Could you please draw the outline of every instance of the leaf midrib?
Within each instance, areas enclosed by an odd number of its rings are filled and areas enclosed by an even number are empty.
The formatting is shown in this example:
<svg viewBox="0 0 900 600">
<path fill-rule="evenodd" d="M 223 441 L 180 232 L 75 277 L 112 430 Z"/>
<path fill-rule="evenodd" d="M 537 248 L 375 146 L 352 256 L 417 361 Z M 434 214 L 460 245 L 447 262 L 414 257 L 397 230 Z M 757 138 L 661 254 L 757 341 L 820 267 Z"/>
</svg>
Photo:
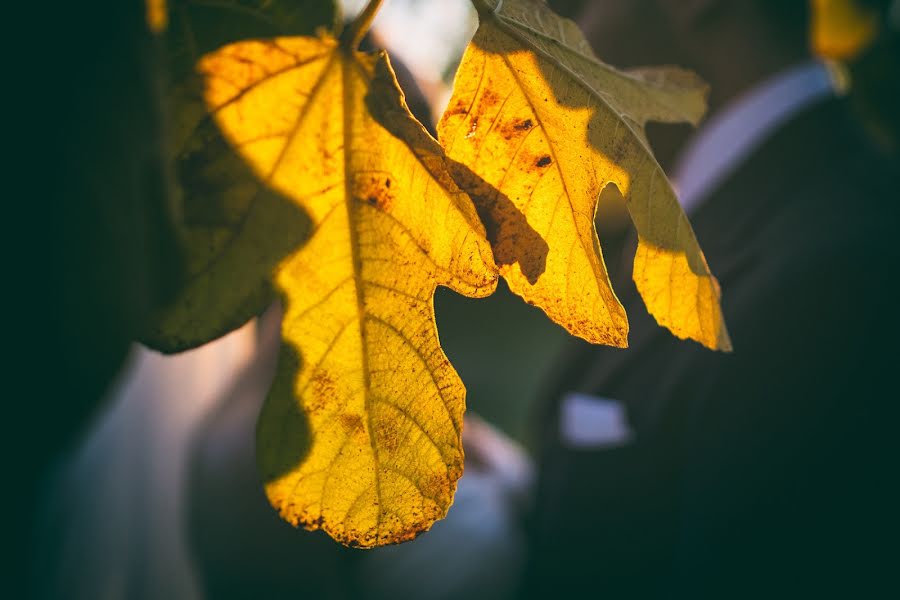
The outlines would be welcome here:
<svg viewBox="0 0 900 600">
<path fill-rule="evenodd" d="M 557 155 L 555 143 L 551 138 L 550 130 L 545 126 L 535 103 L 531 98 L 508 57 L 504 53 L 502 56 L 504 63 L 529 106 L 537 121 L 537 125 L 544 133 L 547 140 L 547 145 L 552 156 L 553 164 L 559 174 L 564 196 L 569 206 L 569 213 L 572 217 L 573 225 L 576 231 L 576 238 L 580 244 L 586 256 L 591 256 L 597 254 L 592 241 L 590 249 L 586 246 L 587 240 L 578 232 L 577 213 L 572 201 L 572 195 L 569 190 L 566 176 Z M 613 311 L 604 299 L 599 278 L 595 277 L 597 288 L 603 307 L 606 311 L 610 322 L 615 322 Z M 609 283 L 607 274 L 607 286 L 612 292 L 612 298 L 621 308 L 621 303 Z"/>
<path fill-rule="evenodd" d="M 344 201 L 350 234 L 350 242 L 354 285 L 357 303 L 357 314 L 360 337 L 360 353 L 363 378 L 364 406 L 368 438 L 373 453 L 374 467 L 374 480 L 377 503 L 376 536 L 375 540 L 376 546 L 380 540 L 383 513 L 380 468 L 381 462 L 374 430 L 370 367 L 369 362 L 365 302 L 363 289 L 364 283 L 362 276 L 362 260 L 360 252 L 358 223 L 356 211 L 352 205 L 354 200 L 350 183 L 352 143 L 353 108 L 352 81 L 352 70 L 357 67 L 364 75 L 365 71 L 359 63 L 354 51 L 338 48 L 335 53 L 340 59 L 342 82 L 342 111 L 345 197 Z"/>
</svg>

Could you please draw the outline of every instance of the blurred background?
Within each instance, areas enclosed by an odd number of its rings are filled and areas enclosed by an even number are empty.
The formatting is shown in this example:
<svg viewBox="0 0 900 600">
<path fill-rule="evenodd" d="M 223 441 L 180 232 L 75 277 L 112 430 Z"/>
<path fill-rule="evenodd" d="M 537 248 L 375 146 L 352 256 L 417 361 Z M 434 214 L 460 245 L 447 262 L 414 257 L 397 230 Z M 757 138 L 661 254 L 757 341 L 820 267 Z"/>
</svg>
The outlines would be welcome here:
<svg viewBox="0 0 900 600">
<path fill-rule="evenodd" d="M 277 334 L 277 310 L 202 348 L 175 356 L 163 356 L 131 344 L 122 363 L 115 357 L 85 392 L 88 419 L 68 421 L 79 432 L 61 437 L 59 452 L 46 459 L 36 486 L 40 539 L 32 568 L 46 597 L 87 598 L 201 598 L 226 596 L 221 582 L 200 581 L 211 573 L 221 574 L 271 541 L 293 536 L 315 537 L 311 550 L 302 544 L 298 554 L 319 552 L 316 564 L 323 574 L 337 573 L 348 558 L 322 535 L 293 531 L 275 518 L 259 527 L 259 548 L 252 545 L 215 554 L 228 543 L 229 531 L 208 532 L 242 514 L 239 509 L 198 530 L 196 509 L 189 505 L 192 494 L 208 494 L 207 509 L 215 496 L 254 513 L 262 496 L 252 480 L 241 480 L 220 489 L 221 479 L 239 460 L 235 447 L 246 449 L 252 442 L 253 416 L 266 392 Z M 442 287 L 434 298 L 442 346 L 467 386 L 467 410 L 474 412 L 528 449 L 534 404 L 570 336 L 536 310 L 508 292 L 502 281 L 497 293 L 484 300 L 465 299 Z M 900 2 L 894 2 L 886 19 L 868 8 L 867 2 L 813 0 L 814 16 L 809 42 L 821 56 L 843 63 L 852 98 L 877 141 L 897 157 L 900 65 L 897 50 Z M 387 0 L 375 23 L 368 43 L 388 49 L 401 71 L 400 77 L 422 121 L 433 127 L 449 97 L 455 70 L 478 21 L 468 0 Z M 664 167 L 689 131 L 652 127 L 649 134 Z M 196 20 L 215 10 L 216 1 L 170 1 L 172 31 L 177 32 L 180 18 L 189 11 Z M 562 13 L 577 18 L 589 2 L 549 2 Z M 79 341 L 98 334 L 88 326 L 60 343 L 76 353 Z M 353 17 L 365 2 L 361 0 L 341 0 L 344 17 Z M 285 573 L 255 571 L 243 582 L 280 577 Z M 61 318 L 79 321 L 84 300 Z M 123 326 L 111 347 L 120 348 L 127 332 Z M 117 275 L 99 278 L 101 288 Z M 96 324 L 103 316 L 92 313 L 88 321 Z M 424 546 L 427 536 L 406 546 Z M 376 568 L 386 573 L 391 568 L 387 562 Z M 222 582 L 236 586 L 233 579 L 223 575 Z M 610 58 L 610 63 L 635 67 Z M 207 558 L 195 557 L 198 547 Z M 88 372 L 78 365 L 72 372 Z"/>
</svg>

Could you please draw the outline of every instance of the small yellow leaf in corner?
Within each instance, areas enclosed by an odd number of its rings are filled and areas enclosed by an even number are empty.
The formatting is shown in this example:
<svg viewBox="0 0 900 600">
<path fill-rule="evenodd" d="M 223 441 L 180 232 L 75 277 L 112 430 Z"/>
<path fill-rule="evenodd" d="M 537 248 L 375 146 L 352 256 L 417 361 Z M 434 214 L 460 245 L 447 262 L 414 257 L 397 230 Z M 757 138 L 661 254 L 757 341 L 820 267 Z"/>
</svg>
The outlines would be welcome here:
<svg viewBox="0 0 900 600">
<path fill-rule="evenodd" d="M 813 51 L 820 57 L 836 60 L 851 60 L 862 53 L 878 35 L 880 24 L 878 12 L 859 0 L 811 0 L 812 16 L 810 30 L 810 40 Z"/>
<path fill-rule="evenodd" d="M 409 113 L 386 54 L 368 55 L 346 49 L 331 37 L 239 42 L 204 57 L 199 64 L 207 108 L 229 143 L 265 185 L 309 215 L 313 229 L 306 244 L 286 254 L 274 269 L 273 282 L 284 303 L 281 353 L 275 381 L 258 422 L 257 459 L 271 504 L 291 523 L 325 531 L 343 544 L 370 547 L 411 539 L 447 513 L 464 463 L 460 437 L 466 389 L 439 346 L 432 299 L 438 284 L 475 298 L 489 295 L 496 287 L 497 272 L 489 245 L 469 197 L 452 181 L 439 145 Z"/>
<path fill-rule="evenodd" d="M 148 27 L 152 33 L 157 34 L 164 33 L 168 26 L 168 19 L 167 0 L 145 0 L 146 14 L 146 20 Z"/>
<path fill-rule="evenodd" d="M 719 304 L 719 290 L 671 187 L 647 144 L 643 128 L 648 120 L 697 123 L 705 110 L 706 86 L 691 73 L 674 68 L 621 72 L 597 60 L 575 24 L 554 14 L 542 0 L 475 0 L 481 22 L 459 68 L 451 101 L 437 129 L 448 156 L 455 164 L 454 175 L 475 201 L 484 218 L 500 270 L 514 292 L 543 309 L 550 318 L 589 342 L 627 346 L 628 323 L 625 312 L 612 290 L 593 223 L 598 199 L 605 186 L 613 183 L 621 190 L 640 237 L 633 276 L 650 313 L 677 336 L 696 340 L 713 349 L 730 350 L 730 343 Z"/>
</svg>

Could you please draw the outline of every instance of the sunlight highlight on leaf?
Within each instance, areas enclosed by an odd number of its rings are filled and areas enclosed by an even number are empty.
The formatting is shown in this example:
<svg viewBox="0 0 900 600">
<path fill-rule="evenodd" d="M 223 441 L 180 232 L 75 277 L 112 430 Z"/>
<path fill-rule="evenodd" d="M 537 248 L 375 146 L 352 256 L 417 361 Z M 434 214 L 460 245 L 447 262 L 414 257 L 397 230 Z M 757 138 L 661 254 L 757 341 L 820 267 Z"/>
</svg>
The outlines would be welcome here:
<svg viewBox="0 0 900 600">
<path fill-rule="evenodd" d="M 328 37 L 241 42 L 223 48 L 201 60 L 207 106 L 226 138 L 265 186 L 309 215 L 313 232 L 306 244 L 282 257 L 274 270 L 274 282 L 286 305 L 282 328 L 283 345 L 275 382 L 258 425 L 258 460 L 269 499 L 288 522 L 323 529 L 344 544 L 368 547 L 410 539 L 447 513 L 462 467 L 461 429 L 465 389 L 439 346 L 433 311 L 433 293 L 439 284 L 473 297 L 487 296 L 495 289 L 497 276 L 489 245 L 470 200 L 451 180 L 440 148 L 408 111 L 386 55 L 371 56 L 346 50 Z"/>
<path fill-rule="evenodd" d="M 627 346 L 627 318 L 610 285 L 593 222 L 600 191 L 611 183 L 621 190 L 640 236 L 634 267 L 634 280 L 651 314 L 678 337 L 694 339 L 713 349 L 730 350 L 730 343 L 719 305 L 719 290 L 672 189 L 647 144 L 643 129 L 648 120 L 697 123 L 705 109 L 705 86 L 691 73 L 673 68 L 620 72 L 598 61 L 575 24 L 554 14 L 542 0 L 475 0 L 481 23 L 458 71 L 453 97 L 438 129 L 448 156 L 459 165 L 453 174 L 472 196 L 484 218 L 501 272 L 513 291 L 544 310 L 553 320 L 590 342 Z M 544 251 L 535 252 L 535 239 L 544 240 Z"/>
</svg>

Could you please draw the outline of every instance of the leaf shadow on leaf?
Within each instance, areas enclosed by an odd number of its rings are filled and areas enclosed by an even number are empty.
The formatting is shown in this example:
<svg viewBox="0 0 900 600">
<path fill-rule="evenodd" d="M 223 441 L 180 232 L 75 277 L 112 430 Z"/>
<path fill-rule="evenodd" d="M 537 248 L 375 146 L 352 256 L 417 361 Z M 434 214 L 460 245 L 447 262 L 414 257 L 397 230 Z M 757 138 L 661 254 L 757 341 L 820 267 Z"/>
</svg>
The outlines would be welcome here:
<svg viewBox="0 0 900 600">
<path fill-rule="evenodd" d="M 194 0 L 178 0 L 171 3 L 171 20 L 166 40 L 171 91 L 177 147 L 174 163 L 182 192 L 181 207 L 185 246 L 190 257 L 189 273 L 176 300 L 154 329 L 144 334 L 142 341 L 155 349 L 170 353 L 190 349 L 225 335 L 263 313 L 281 295 L 282 306 L 287 300 L 274 283 L 274 274 L 284 259 L 299 251 L 313 235 L 315 225 L 304 208 L 269 183 L 270 176 L 253 167 L 224 136 L 213 115 L 205 113 L 204 85 L 196 69 L 201 57 L 237 40 L 292 35 L 313 35 L 318 28 L 332 26 L 337 13 L 334 2 L 318 0 L 273 0 L 262 3 L 239 0 L 211 3 Z M 277 357 L 277 377 L 262 404 L 279 415 L 278 422 L 291 436 L 260 434 L 247 444 L 266 454 L 266 461 L 256 457 L 256 469 L 264 482 L 281 477 L 305 461 L 313 443 L 308 416 L 290 388 L 302 369 L 303 355 L 296 347 L 281 342 Z M 258 411 L 260 407 L 237 406 L 249 378 L 238 375 L 233 392 L 233 406 L 226 411 Z M 276 320 L 280 331 L 282 311 L 270 311 L 262 320 Z M 258 440 L 277 441 L 278 447 L 257 447 Z"/>
<path fill-rule="evenodd" d="M 308 213 L 292 200 L 271 187 L 231 146 L 211 118 L 206 116 L 195 128 L 192 137 L 199 141 L 176 157 L 177 180 L 182 191 L 182 222 L 185 251 L 189 258 L 188 275 L 173 303 L 141 338 L 141 342 L 156 350 L 166 353 L 175 353 L 191 349 L 228 334 L 263 312 L 277 298 L 271 275 L 283 259 L 303 246 L 312 235 L 313 225 Z"/>
<path fill-rule="evenodd" d="M 181 192 L 182 244 L 188 263 L 177 297 L 139 334 L 140 341 L 153 349 L 168 354 L 191 349 L 229 333 L 261 313 L 277 297 L 269 276 L 280 260 L 301 246 L 311 236 L 312 223 L 305 211 L 266 184 L 225 140 L 211 116 L 199 117 L 204 111 L 203 83 L 196 70 L 200 57 L 241 39 L 313 34 L 319 28 L 333 25 L 337 14 L 334 2 L 318 0 L 268 0 L 264 2 L 233 0 L 212 3 L 200 0 L 174 0 L 169 3 L 169 25 L 164 38 L 170 95 L 174 165 Z M 245 235 L 247 231 L 276 231 L 280 233 L 264 236 Z"/>
<path fill-rule="evenodd" d="M 449 188 L 458 186 L 470 196 L 494 254 L 494 260 L 498 266 L 518 263 L 521 270 L 531 283 L 535 283 L 545 269 L 549 246 L 539 233 L 529 225 L 524 214 L 508 197 L 463 164 L 444 156 L 444 162 L 453 180 L 447 183 Z M 416 147 L 427 133 L 423 128 L 413 132 L 404 119 L 390 118 L 389 112 L 398 104 L 389 100 L 387 94 L 393 91 L 373 86 L 366 97 L 366 105 L 374 119 L 394 136 L 410 145 L 422 159 L 423 166 L 439 181 L 446 179 L 438 165 L 428 165 L 427 153 L 419 152 Z M 510 235 L 504 234 L 506 229 L 510 229 Z"/>
<path fill-rule="evenodd" d="M 257 463 L 262 481 L 266 483 L 272 482 L 297 469 L 305 460 L 312 446 L 312 433 L 307 416 L 296 399 L 292 385 L 301 369 L 302 359 L 299 352 L 293 345 L 281 343 L 274 382 L 266 400 L 265 410 L 274 417 L 266 419 L 259 419 L 257 434 Z M 279 432 L 266 431 L 266 423 L 278 422 L 278 427 L 283 431 L 290 431 L 292 435 L 283 435 Z M 273 445 L 277 439 L 278 446 Z"/>
<path fill-rule="evenodd" d="M 303 247 L 313 234 L 314 226 L 308 213 L 294 201 L 271 187 L 228 143 L 212 119 L 207 116 L 194 133 L 206 141 L 192 153 L 180 156 L 177 163 L 179 181 L 185 190 L 184 223 L 189 231 L 228 231 L 232 237 L 223 245 L 225 249 L 214 255 L 201 273 L 221 271 L 221 277 L 212 276 L 211 280 L 220 285 L 220 294 L 209 294 L 218 299 L 217 307 L 224 307 L 228 314 L 219 324 L 216 337 L 234 330 L 261 313 L 280 297 L 281 305 L 286 308 L 288 300 L 285 294 L 279 293 L 273 281 L 273 274 L 283 260 Z M 260 433 L 257 439 L 279 440 L 279 447 L 258 447 L 257 452 L 266 452 L 266 460 L 257 459 L 263 483 L 278 478 L 302 464 L 311 449 L 312 435 L 307 416 L 296 399 L 292 386 L 301 370 L 303 360 L 300 350 L 290 344 L 280 343 L 275 378 L 267 397 L 265 410 L 277 413 L 280 426 L 293 434 L 289 436 Z M 285 311 L 281 309 L 275 317 L 280 324 Z M 240 198 L 240 210 L 235 212 L 234 200 Z M 231 246 L 238 248 L 234 254 L 228 254 Z M 241 188 L 247 192 L 229 196 Z"/>
<path fill-rule="evenodd" d="M 463 164 L 448 158 L 448 165 L 454 179 L 472 198 L 479 216 L 486 229 L 486 236 L 491 245 L 497 266 L 504 266 L 518 263 L 521 271 L 531 284 L 535 284 L 546 268 L 546 261 L 550 246 L 539 233 L 529 225 L 523 212 L 504 194 Z"/>
<path fill-rule="evenodd" d="M 595 107 L 588 103 L 572 101 L 581 95 L 571 93 L 572 82 L 570 78 L 559 77 L 559 72 L 554 73 L 543 57 L 535 52 L 517 47 L 511 47 L 500 40 L 500 36 L 476 36 L 471 43 L 486 53 L 506 56 L 513 52 L 530 52 L 536 55 L 536 63 L 540 69 L 543 82 L 552 92 L 555 101 L 561 105 L 572 109 L 596 111 Z M 625 169 L 623 156 L 610 155 L 604 150 L 609 148 L 609 134 L 607 130 L 595 127 L 588 127 L 585 140 L 593 150 L 611 162 L 623 168 L 630 177 L 634 178 L 635 174 Z M 650 227 L 641 232 L 643 241 L 659 249 L 669 251 L 679 251 L 671 244 L 671 237 L 664 228 Z M 709 272 L 700 255 L 694 255 L 687 253 L 686 258 L 692 273 L 702 277 L 708 276 Z M 622 125 L 631 127 L 636 124 L 623 122 Z M 622 145 L 621 150 L 623 155 L 628 150 Z M 498 265 L 502 260 L 497 257 Z"/>
</svg>

